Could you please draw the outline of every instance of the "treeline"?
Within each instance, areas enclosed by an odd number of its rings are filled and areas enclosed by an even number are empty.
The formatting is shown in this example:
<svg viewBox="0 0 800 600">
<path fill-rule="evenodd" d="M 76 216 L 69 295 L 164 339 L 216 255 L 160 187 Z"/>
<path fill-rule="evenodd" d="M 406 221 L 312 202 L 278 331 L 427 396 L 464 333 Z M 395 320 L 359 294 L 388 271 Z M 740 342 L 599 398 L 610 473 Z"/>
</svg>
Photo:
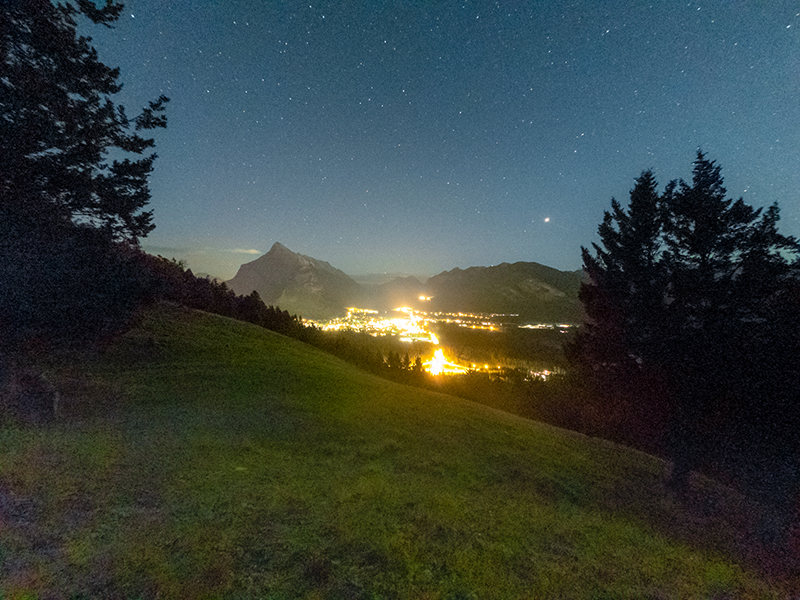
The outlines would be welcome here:
<svg viewBox="0 0 800 600">
<path fill-rule="evenodd" d="M 430 344 L 417 342 L 409 345 L 391 337 L 375 337 L 365 333 L 347 330 L 326 332 L 303 322 L 302 318 L 278 307 L 265 304 L 256 290 L 247 295 L 237 295 L 223 282 L 207 277 L 198 277 L 182 263 L 173 259 L 138 253 L 138 288 L 142 306 L 161 301 L 170 302 L 251 323 L 307 343 L 368 371 L 395 381 L 415 385 L 423 384 L 424 374 L 422 356 L 429 351 Z"/>
<path fill-rule="evenodd" d="M 302 318 L 278 307 L 265 304 L 256 290 L 247 295 L 237 295 L 223 282 L 207 277 L 199 277 L 179 261 L 141 253 L 139 259 L 141 263 L 140 288 L 147 291 L 143 296 L 144 304 L 165 301 L 254 324 L 264 328 L 305 342 L 366 370 L 393 380 L 411 384 L 418 383 L 423 372 L 422 354 L 428 344 L 413 344 L 409 354 L 409 346 L 391 337 L 376 338 L 366 333 L 351 331 L 339 331 L 325 332 L 314 326 L 303 322 Z"/>
<path fill-rule="evenodd" d="M 250 295 L 237 295 L 222 282 L 208 277 L 198 277 L 180 262 L 142 253 L 140 257 L 145 279 L 144 286 L 148 291 L 147 298 L 148 302 L 159 301 L 166 301 L 251 323 L 279 333 L 309 342 L 314 336 L 314 328 L 306 327 L 299 317 L 277 307 L 265 304 L 255 290 Z"/>
<path fill-rule="evenodd" d="M 375 337 L 367 333 L 349 330 L 323 331 L 315 328 L 312 334 L 305 341 L 324 351 L 336 356 L 369 372 L 390 380 L 410 385 L 421 385 L 427 376 L 423 364 L 423 356 L 430 352 L 431 344 L 424 342 L 405 343 L 392 336 Z"/>
</svg>

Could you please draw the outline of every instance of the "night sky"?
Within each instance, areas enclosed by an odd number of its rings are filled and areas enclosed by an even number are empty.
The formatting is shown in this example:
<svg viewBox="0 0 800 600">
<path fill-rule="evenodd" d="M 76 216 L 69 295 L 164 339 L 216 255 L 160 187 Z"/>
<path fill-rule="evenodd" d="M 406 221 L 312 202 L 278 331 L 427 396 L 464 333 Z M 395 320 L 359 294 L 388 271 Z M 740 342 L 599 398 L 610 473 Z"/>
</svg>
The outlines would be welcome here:
<svg viewBox="0 0 800 600">
<path fill-rule="evenodd" d="M 115 29 L 87 28 L 104 63 L 120 67 L 124 91 L 115 97 L 131 115 L 162 93 L 170 96 L 168 129 L 156 131 L 158 158 L 151 181 L 156 229 L 142 244 L 147 251 L 185 260 L 194 271 L 230 279 L 240 264 L 255 259 L 278 241 L 295 251 L 327 261 L 351 275 L 388 272 L 430 275 L 454 268 L 533 260 L 565 271 L 580 268 L 580 246 L 596 241 L 596 228 L 614 196 L 626 204 L 636 176 L 652 167 L 662 188 L 671 178 L 691 179 L 691 164 L 699 147 L 721 165 L 729 195 L 759 207 L 780 202 L 782 233 L 800 236 L 800 6 L 795 0 L 659 1 L 425 1 L 129 0 Z"/>
</svg>

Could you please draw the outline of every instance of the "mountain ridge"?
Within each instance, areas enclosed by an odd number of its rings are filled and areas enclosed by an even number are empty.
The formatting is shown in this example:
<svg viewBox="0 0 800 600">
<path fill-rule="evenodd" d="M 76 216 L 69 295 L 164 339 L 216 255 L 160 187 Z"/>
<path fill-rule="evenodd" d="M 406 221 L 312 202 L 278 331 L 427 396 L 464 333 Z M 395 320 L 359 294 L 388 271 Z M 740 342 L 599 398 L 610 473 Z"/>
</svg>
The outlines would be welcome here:
<svg viewBox="0 0 800 600">
<path fill-rule="evenodd" d="M 581 320 L 581 309 L 578 294 L 583 271 L 564 272 L 535 262 L 519 262 L 512 263 L 505 262 L 491 267 L 472 267 L 465 269 L 458 268 L 443 272 L 428 279 L 426 286 L 433 310 L 448 312 L 462 310 L 462 305 L 474 312 L 518 314 L 522 320 L 557 321 L 575 322 Z"/>
<path fill-rule="evenodd" d="M 326 319 L 343 316 L 347 307 L 356 306 L 381 310 L 390 310 L 399 306 L 410 306 L 432 312 L 478 312 L 516 314 L 523 320 L 551 322 L 557 321 L 578 322 L 583 317 L 577 295 L 583 271 L 562 271 L 534 262 L 502 263 L 498 265 L 451 269 L 428 278 L 424 283 L 413 276 L 401 276 L 379 283 L 359 282 L 327 262 L 294 252 L 279 242 L 275 242 L 269 252 L 250 262 L 241 265 L 236 276 L 226 283 L 236 294 L 248 294 L 256 290 L 264 302 L 312 319 Z"/>
</svg>

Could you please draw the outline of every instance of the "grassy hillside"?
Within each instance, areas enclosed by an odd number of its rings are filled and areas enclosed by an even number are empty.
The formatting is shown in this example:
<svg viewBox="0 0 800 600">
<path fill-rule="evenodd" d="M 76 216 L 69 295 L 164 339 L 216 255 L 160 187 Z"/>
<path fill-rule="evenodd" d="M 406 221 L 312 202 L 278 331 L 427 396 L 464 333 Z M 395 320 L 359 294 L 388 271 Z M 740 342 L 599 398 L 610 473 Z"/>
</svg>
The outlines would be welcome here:
<svg viewBox="0 0 800 600">
<path fill-rule="evenodd" d="M 243 323 L 171 307 L 159 307 L 107 355 L 78 364 L 51 365 L 51 371 L 65 389 L 63 417 L 46 427 L 0 427 L 0 598 L 671 598 L 778 598 L 785 589 L 749 568 L 740 553 L 757 547 L 749 529 L 767 523 L 735 494 L 698 479 L 693 497 L 679 503 L 663 491 L 664 464 L 654 458 L 448 397 L 386 382 L 292 340 Z"/>
</svg>

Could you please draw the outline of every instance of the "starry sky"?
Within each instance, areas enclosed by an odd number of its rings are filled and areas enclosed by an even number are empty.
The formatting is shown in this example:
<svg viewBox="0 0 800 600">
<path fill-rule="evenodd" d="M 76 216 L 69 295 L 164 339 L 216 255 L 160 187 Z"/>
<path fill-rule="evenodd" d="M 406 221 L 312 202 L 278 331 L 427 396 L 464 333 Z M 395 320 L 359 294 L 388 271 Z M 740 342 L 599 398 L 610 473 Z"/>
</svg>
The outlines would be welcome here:
<svg viewBox="0 0 800 600">
<path fill-rule="evenodd" d="M 148 252 L 185 260 L 194 271 L 230 279 L 241 264 L 255 259 L 278 241 L 294 251 L 324 260 L 350 274 L 406 273 L 424 276 L 455 268 L 531 260 L 566 271 L 581 268 L 580 247 L 597 240 L 596 229 L 613 196 L 625 203 L 637 175 L 652 168 L 662 188 L 670 179 L 691 179 L 691 164 L 699 147 L 721 165 L 729 195 L 757 206 L 781 204 L 780 232 L 800 236 L 800 6 L 795 0 L 623 1 L 574 0 L 435 1 L 409 0 L 128 0 L 115 29 L 85 28 L 104 63 L 120 67 L 124 90 L 114 98 L 132 114 L 162 93 L 170 97 L 168 129 L 155 131 L 158 156 L 150 183 L 156 228 L 142 243 Z"/>
</svg>

